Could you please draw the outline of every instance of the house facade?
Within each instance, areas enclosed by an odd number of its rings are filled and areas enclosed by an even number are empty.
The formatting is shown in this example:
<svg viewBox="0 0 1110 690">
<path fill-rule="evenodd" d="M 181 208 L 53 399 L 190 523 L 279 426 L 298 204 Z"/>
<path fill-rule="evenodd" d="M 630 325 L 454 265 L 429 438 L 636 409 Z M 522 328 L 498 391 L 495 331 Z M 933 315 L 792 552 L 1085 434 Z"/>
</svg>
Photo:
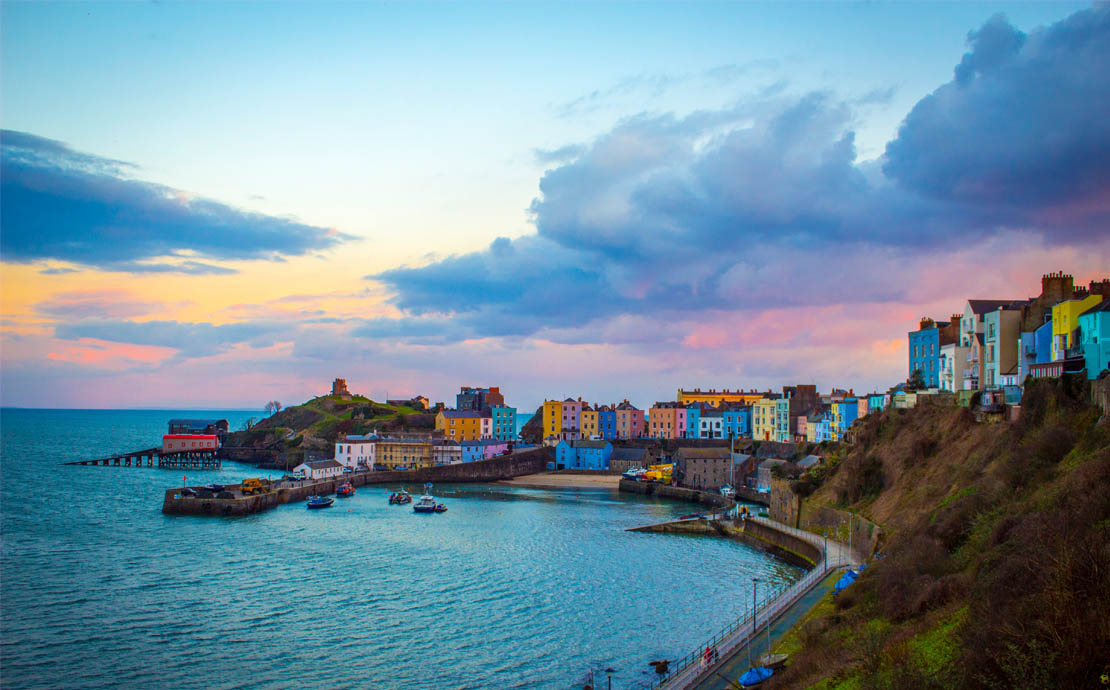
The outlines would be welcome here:
<svg viewBox="0 0 1110 690">
<path fill-rule="evenodd" d="M 1079 316 L 1102 301 L 1102 294 L 1090 294 L 1077 299 L 1068 300 L 1055 305 L 1052 309 L 1052 361 L 1064 360 L 1070 355 L 1069 351 L 1078 345 L 1077 331 L 1079 327 Z"/>
<path fill-rule="evenodd" d="M 625 400 L 615 407 L 616 430 L 618 439 L 627 439 L 638 438 L 646 435 L 646 421 L 644 411 L 637 408 Z"/>
<path fill-rule="evenodd" d="M 739 479 L 732 470 L 733 460 L 729 448 L 679 448 L 674 455 L 674 461 L 681 475 L 683 486 L 704 491 L 715 491 L 725 484 Z"/>
<path fill-rule="evenodd" d="M 1085 362 L 1088 379 L 1096 379 L 1103 370 L 1110 369 L 1110 300 L 1103 300 L 1080 315 L 1078 319 L 1080 336 L 1080 344 Z"/>
<path fill-rule="evenodd" d="M 306 478 L 312 480 L 324 480 L 334 478 L 342 475 L 344 467 L 342 464 L 334 460 L 325 460 L 321 461 L 312 461 L 300 464 L 293 468 L 295 473 L 303 473 Z"/>
<path fill-rule="evenodd" d="M 483 418 L 481 412 L 472 410 L 444 410 L 436 414 L 435 430 L 443 432 L 445 438 L 458 441 L 479 439 L 483 437 Z M 486 430 L 488 433 L 489 427 L 487 422 Z"/>
<path fill-rule="evenodd" d="M 758 440 L 772 441 L 776 439 L 776 400 L 772 398 L 761 398 L 753 403 L 751 408 L 752 420 L 752 438 Z"/>
<path fill-rule="evenodd" d="M 379 438 L 375 435 L 347 435 L 344 440 L 336 443 L 335 448 L 334 459 L 352 470 L 364 469 L 371 470 L 375 467 L 376 443 Z"/>
<path fill-rule="evenodd" d="M 376 465 L 392 470 L 402 467 L 408 469 L 430 467 L 434 465 L 432 449 L 434 444 L 428 440 L 412 439 L 384 438 L 378 441 L 376 451 Z"/>
<path fill-rule="evenodd" d="M 1021 313 L 1020 306 L 1003 306 L 983 315 L 984 330 L 983 371 L 983 388 L 996 388 L 1017 377 L 1018 359 L 1018 348 L 1020 341 Z"/>
</svg>

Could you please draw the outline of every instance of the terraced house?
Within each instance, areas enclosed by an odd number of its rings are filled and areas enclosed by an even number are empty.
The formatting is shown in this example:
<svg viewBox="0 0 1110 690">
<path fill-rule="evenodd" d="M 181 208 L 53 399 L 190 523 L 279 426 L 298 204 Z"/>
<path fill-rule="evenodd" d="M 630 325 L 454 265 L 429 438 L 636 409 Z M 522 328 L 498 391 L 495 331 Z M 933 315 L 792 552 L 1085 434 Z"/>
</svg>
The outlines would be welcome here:
<svg viewBox="0 0 1110 690">
<path fill-rule="evenodd" d="M 444 433 L 445 438 L 456 441 L 475 440 L 483 438 L 483 418 L 480 412 L 472 410 L 443 410 L 436 415 L 435 429 Z"/>
</svg>

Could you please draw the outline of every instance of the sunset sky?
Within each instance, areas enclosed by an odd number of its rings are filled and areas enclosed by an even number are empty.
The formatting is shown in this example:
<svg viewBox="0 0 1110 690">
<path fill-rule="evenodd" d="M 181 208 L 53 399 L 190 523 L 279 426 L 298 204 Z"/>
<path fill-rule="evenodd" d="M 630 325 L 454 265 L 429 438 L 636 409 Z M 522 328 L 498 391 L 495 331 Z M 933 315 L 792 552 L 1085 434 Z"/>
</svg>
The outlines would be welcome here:
<svg viewBox="0 0 1110 690">
<path fill-rule="evenodd" d="M 0 403 L 20 407 L 260 407 L 273 398 L 290 405 L 327 391 L 334 376 L 374 398 L 422 395 L 452 403 L 459 385 L 501 385 L 509 403 L 529 412 L 547 396 L 649 404 L 673 397 L 678 387 L 775 387 L 796 383 L 883 390 L 906 377 L 907 335 L 921 316 L 948 317 L 968 298 L 1019 299 L 1037 295 L 1042 272 L 1065 270 L 1082 282 L 1110 274 L 1110 6 L 1079 3 L 521 4 L 7 3 L 0 4 L 3 149 L 0 230 L 3 328 Z"/>
</svg>

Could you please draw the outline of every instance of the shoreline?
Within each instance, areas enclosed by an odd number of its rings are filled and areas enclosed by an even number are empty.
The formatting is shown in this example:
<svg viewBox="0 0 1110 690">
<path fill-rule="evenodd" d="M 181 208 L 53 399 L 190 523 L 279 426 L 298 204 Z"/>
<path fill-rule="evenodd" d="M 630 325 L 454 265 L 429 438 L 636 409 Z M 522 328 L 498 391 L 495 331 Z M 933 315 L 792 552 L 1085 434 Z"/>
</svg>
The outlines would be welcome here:
<svg viewBox="0 0 1110 690">
<path fill-rule="evenodd" d="M 542 472 L 537 474 L 522 475 L 506 480 L 498 480 L 495 484 L 520 488 L 545 489 L 600 489 L 619 490 L 621 475 L 617 474 L 567 474 L 555 472 Z"/>
</svg>

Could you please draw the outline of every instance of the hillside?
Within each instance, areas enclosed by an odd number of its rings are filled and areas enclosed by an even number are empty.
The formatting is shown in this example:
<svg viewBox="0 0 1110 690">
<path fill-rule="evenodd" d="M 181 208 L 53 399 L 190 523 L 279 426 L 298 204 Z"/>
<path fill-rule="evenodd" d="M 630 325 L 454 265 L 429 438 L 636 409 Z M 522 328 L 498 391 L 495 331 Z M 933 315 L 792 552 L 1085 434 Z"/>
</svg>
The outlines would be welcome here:
<svg viewBox="0 0 1110 690">
<path fill-rule="evenodd" d="M 359 395 L 346 399 L 336 396 L 320 396 L 297 406 L 289 407 L 259 421 L 248 429 L 231 433 L 225 445 L 235 447 L 260 448 L 289 451 L 329 451 L 339 439 L 348 434 L 364 434 L 374 431 L 407 431 L 430 430 L 434 427 L 435 415 L 403 406 L 396 406 L 377 403 Z"/>
<path fill-rule="evenodd" d="M 851 510 L 883 526 L 885 537 L 880 556 L 837 600 L 825 603 L 783 642 L 784 651 L 794 652 L 792 665 L 768 687 L 852 690 L 858 688 L 1002 688 L 1099 687 L 1110 658 L 1110 424 L 1090 403 L 1085 379 L 1035 380 L 1026 388 L 1020 420 L 977 423 L 972 410 L 928 405 L 866 419 L 857 443 L 835 462 L 806 501 Z"/>
</svg>

